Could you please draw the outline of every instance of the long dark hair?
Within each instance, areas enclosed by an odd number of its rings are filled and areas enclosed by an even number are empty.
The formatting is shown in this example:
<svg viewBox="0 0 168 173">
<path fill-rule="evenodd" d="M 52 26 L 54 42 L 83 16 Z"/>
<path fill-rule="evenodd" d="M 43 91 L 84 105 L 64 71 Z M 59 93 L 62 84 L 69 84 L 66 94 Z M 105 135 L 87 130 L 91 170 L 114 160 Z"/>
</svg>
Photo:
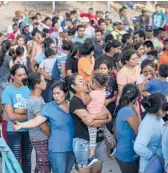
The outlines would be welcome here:
<svg viewBox="0 0 168 173">
<path fill-rule="evenodd" d="M 116 116 L 119 110 L 126 106 L 132 102 L 136 100 L 136 99 L 140 94 L 140 92 L 137 86 L 134 84 L 128 83 L 130 84 L 127 84 L 123 87 L 122 94 L 120 98 L 118 106 L 117 105 L 116 109 L 114 113 L 116 118 Z"/>
<path fill-rule="evenodd" d="M 9 40 L 6 40 L 2 41 L 0 53 L 0 66 L 2 66 L 4 60 L 5 54 L 6 56 L 7 50 L 8 52 L 11 46 L 11 42 Z"/>
</svg>

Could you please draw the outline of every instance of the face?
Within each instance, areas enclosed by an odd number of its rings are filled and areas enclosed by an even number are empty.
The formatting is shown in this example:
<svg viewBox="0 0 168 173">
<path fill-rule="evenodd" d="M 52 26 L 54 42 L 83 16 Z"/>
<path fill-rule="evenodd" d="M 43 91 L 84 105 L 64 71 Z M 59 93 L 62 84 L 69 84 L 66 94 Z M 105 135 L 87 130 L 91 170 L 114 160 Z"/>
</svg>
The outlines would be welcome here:
<svg viewBox="0 0 168 173">
<path fill-rule="evenodd" d="M 123 30 L 123 24 L 119 24 L 118 26 L 117 24 L 117 29 L 119 30 Z"/>
<path fill-rule="evenodd" d="M 133 43 L 133 41 L 132 36 L 131 38 L 127 40 L 127 43 L 130 45 L 134 44 Z"/>
<path fill-rule="evenodd" d="M 137 48 L 137 52 L 136 50 L 138 56 L 140 57 L 143 56 L 144 52 L 144 47 L 142 46 L 140 46 L 138 50 Z"/>
<path fill-rule="evenodd" d="M 58 105 L 62 103 L 66 100 L 66 93 L 63 92 L 65 91 L 63 91 L 58 87 L 57 87 L 53 89 L 53 97 L 56 102 Z"/>
<path fill-rule="evenodd" d="M 85 33 L 85 28 L 82 28 L 82 27 L 78 29 L 78 35 L 79 37 L 83 37 Z"/>
<path fill-rule="evenodd" d="M 135 34 L 137 35 L 134 35 L 134 43 L 142 42 L 141 41 L 141 40 L 139 36 L 139 34 Z"/>
<path fill-rule="evenodd" d="M 19 27 L 18 26 L 14 26 L 13 28 L 13 32 L 16 33 L 18 31 Z"/>
<path fill-rule="evenodd" d="M 44 39 L 41 35 L 40 33 L 36 33 L 35 38 L 35 39 L 38 43 L 42 43 L 44 40 Z"/>
<path fill-rule="evenodd" d="M 51 27 L 52 23 L 53 22 L 49 19 L 47 20 L 46 20 L 45 24 L 49 27 Z"/>
<path fill-rule="evenodd" d="M 57 51 L 57 45 L 55 43 L 51 43 L 53 44 L 50 44 L 49 48 L 51 48 L 54 52 L 56 55 Z"/>
<path fill-rule="evenodd" d="M 120 54 L 121 52 L 121 47 L 116 47 L 118 48 L 111 48 L 111 49 L 114 55 L 115 54 Z"/>
<path fill-rule="evenodd" d="M 126 61 L 126 64 L 132 67 L 135 67 L 136 66 L 138 62 L 138 58 L 136 53 L 134 54 L 133 54 L 129 60 L 130 61 Z"/>
<path fill-rule="evenodd" d="M 150 75 L 152 80 L 152 78 L 153 78 L 155 74 L 155 70 L 152 66 L 148 65 L 149 66 L 144 67 L 142 71 L 144 76 L 146 77 Z"/>
<path fill-rule="evenodd" d="M 72 22 L 68 21 L 66 23 L 68 27 L 71 27 L 72 26 Z"/>
<path fill-rule="evenodd" d="M 100 29 L 103 29 L 101 30 L 106 31 L 107 27 L 106 23 L 104 22 L 103 21 L 100 25 Z"/>
<path fill-rule="evenodd" d="M 24 28 L 25 33 L 26 32 L 29 32 L 29 26 L 28 26 Z"/>
<path fill-rule="evenodd" d="M 81 91 L 84 91 L 85 89 L 85 83 L 84 79 L 81 75 L 77 75 L 74 82 L 75 84 L 75 86 L 74 86 L 77 93 Z"/>
<path fill-rule="evenodd" d="M 89 14 L 93 14 L 93 10 L 91 8 L 89 11 Z"/>
<path fill-rule="evenodd" d="M 15 75 L 13 76 L 12 77 L 15 83 L 21 86 L 23 85 L 23 82 L 22 81 L 27 78 L 27 76 L 26 72 L 24 68 L 19 68 L 18 70 L 17 68 Z"/>
<path fill-rule="evenodd" d="M 166 31 L 162 31 L 160 34 L 160 38 L 163 39 L 164 39 L 166 35 Z"/>
<path fill-rule="evenodd" d="M 154 9 L 156 9 L 156 12 L 160 12 L 160 6 L 158 6 Z"/>
<path fill-rule="evenodd" d="M 153 31 L 146 31 L 146 37 L 148 38 L 152 38 L 153 36 Z"/>
<path fill-rule="evenodd" d="M 57 23 L 55 23 L 54 27 L 55 31 L 58 31 L 59 29 L 59 24 Z"/>
<path fill-rule="evenodd" d="M 103 38 L 103 36 L 101 32 L 96 32 L 96 37 L 97 41 L 101 41 Z"/>
<path fill-rule="evenodd" d="M 147 48 L 149 47 L 144 46 L 144 53 L 147 53 L 151 51 L 151 47 Z"/>
<path fill-rule="evenodd" d="M 43 91 L 46 89 L 46 82 L 43 75 L 41 75 L 41 81 L 38 85 L 37 83 L 37 87 Z"/>
<path fill-rule="evenodd" d="M 17 42 L 19 46 L 23 46 L 25 43 L 24 38 L 20 37 L 17 41 Z"/>
<path fill-rule="evenodd" d="M 109 72 L 109 70 L 106 64 L 100 64 L 99 69 L 100 74 L 101 73 L 108 74 Z"/>
</svg>

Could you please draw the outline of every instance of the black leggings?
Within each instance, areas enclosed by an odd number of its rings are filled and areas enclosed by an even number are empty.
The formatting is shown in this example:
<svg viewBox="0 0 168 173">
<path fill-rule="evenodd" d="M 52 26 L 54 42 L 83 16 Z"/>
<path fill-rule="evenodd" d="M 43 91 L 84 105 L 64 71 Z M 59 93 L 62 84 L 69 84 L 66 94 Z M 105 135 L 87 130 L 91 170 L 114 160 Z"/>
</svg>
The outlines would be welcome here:
<svg viewBox="0 0 168 173">
<path fill-rule="evenodd" d="M 139 169 L 139 159 L 132 162 L 124 162 L 117 159 L 117 162 L 120 168 L 122 173 L 138 173 Z"/>
</svg>

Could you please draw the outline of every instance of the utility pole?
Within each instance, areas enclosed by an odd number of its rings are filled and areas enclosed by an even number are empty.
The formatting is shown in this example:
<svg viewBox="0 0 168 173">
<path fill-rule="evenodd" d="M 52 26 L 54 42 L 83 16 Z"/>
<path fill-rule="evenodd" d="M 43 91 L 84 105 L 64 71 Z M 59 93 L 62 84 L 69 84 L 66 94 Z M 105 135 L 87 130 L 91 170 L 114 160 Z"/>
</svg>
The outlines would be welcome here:
<svg viewBox="0 0 168 173">
<path fill-rule="evenodd" d="M 53 14 L 55 11 L 55 1 L 52 1 L 52 2 Z"/>
<path fill-rule="evenodd" d="M 107 11 L 110 12 L 110 1 L 107 1 Z"/>
</svg>

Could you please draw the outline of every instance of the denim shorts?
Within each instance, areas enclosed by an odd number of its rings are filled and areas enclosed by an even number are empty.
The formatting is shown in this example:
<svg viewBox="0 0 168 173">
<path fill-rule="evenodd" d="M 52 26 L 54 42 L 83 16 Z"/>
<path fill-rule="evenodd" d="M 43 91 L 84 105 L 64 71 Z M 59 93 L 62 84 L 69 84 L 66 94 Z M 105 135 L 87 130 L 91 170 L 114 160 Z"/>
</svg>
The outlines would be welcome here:
<svg viewBox="0 0 168 173">
<path fill-rule="evenodd" d="M 73 149 L 78 167 L 83 168 L 88 168 L 87 163 L 88 165 L 89 151 L 89 141 L 82 139 L 78 138 L 74 138 L 73 141 Z M 96 144 L 95 156 L 98 160 L 103 161 L 104 161 L 108 159 L 106 146 L 105 141 L 103 141 Z"/>
</svg>

